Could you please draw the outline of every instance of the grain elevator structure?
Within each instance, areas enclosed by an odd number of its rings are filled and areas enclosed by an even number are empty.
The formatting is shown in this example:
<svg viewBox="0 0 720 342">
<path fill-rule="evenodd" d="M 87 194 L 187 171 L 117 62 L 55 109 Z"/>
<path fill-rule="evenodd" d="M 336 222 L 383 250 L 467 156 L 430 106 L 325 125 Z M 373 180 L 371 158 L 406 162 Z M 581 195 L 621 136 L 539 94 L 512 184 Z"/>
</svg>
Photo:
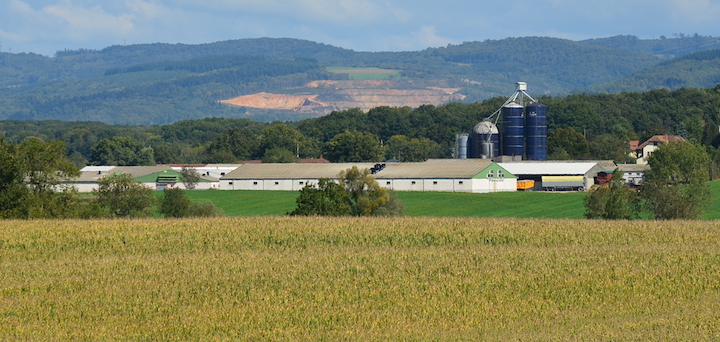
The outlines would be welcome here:
<svg viewBox="0 0 720 342">
<path fill-rule="evenodd" d="M 529 160 L 542 161 L 547 160 L 547 107 L 534 99 L 526 93 L 527 87 L 526 82 L 516 82 L 516 92 L 495 112 L 473 127 L 470 133 L 457 134 L 456 139 L 456 159 L 475 158 L 501 160 Z M 497 125 L 501 117 L 502 136 Z"/>
</svg>

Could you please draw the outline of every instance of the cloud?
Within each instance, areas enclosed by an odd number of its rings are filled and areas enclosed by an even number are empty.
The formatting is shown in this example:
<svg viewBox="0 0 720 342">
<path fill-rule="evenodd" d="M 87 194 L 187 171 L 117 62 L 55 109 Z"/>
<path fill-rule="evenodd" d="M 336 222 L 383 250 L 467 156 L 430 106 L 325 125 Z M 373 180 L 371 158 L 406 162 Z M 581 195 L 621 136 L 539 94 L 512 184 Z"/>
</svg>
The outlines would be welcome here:
<svg viewBox="0 0 720 342">
<path fill-rule="evenodd" d="M 55 5 L 46 7 L 42 10 L 51 18 L 62 22 L 63 29 L 69 37 L 80 40 L 107 34 L 118 35 L 126 34 L 133 31 L 134 27 L 133 21 L 133 16 L 129 14 L 125 14 L 118 16 L 114 16 L 106 12 L 100 7 L 85 8 L 74 6 Z"/>
</svg>

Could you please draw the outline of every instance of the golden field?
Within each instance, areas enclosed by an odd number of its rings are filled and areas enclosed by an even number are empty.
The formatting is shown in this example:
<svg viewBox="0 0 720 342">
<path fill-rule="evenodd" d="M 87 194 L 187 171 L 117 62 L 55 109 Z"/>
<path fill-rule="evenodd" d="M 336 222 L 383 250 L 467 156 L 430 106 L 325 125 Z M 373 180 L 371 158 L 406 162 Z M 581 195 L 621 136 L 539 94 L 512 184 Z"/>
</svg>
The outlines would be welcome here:
<svg viewBox="0 0 720 342">
<path fill-rule="evenodd" d="M 515 219 L 250 217 L 188 220 L 0 221 L 0 340 L 44 341 L 63 340 L 271 340 L 283 341 L 356 340 L 448 341 L 469 340 L 720 340 L 720 225 L 712 221 L 632 222 Z"/>
</svg>

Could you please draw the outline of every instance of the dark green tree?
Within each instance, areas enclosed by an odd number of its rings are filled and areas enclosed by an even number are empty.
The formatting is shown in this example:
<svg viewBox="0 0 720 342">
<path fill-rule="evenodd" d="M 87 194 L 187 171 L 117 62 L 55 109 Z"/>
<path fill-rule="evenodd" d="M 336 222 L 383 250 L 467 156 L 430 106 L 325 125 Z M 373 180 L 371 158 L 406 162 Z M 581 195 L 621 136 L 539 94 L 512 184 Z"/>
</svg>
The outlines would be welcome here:
<svg viewBox="0 0 720 342">
<path fill-rule="evenodd" d="M 622 138 L 617 135 L 607 134 L 603 134 L 594 138 L 589 144 L 591 158 L 599 160 L 612 160 L 618 163 L 627 163 L 631 161 L 629 140 L 626 138 Z"/>
<path fill-rule="evenodd" d="M 425 161 L 430 158 L 436 158 L 440 156 L 440 145 L 433 141 L 427 138 L 415 138 L 409 139 L 403 135 L 394 135 L 386 142 L 385 149 L 385 155 L 386 159 L 396 159 L 405 162 L 420 162 Z"/>
<path fill-rule="evenodd" d="M 381 161 L 383 158 L 383 148 L 378 138 L 373 134 L 365 132 L 351 131 L 346 131 L 332 138 L 326 145 L 326 149 L 325 158 L 332 162 L 356 162 Z"/>
<path fill-rule="evenodd" d="M 690 142 L 671 142 L 660 146 L 652 153 L 648 159 L 650 170 L 646 171 L 641 191 L 642 197 L 645 201 L 645 208 L 654 215 L 655 219 L 698 219 L 702 213 L 704 205 L 709 201 L 712 195 L 707 184 L 709 178 L 710 160 L 708 155 L 703 148 Z"/>
<path fill-rule="evenodd" d="M 154 150 L 149 147 L 144 147 L 142 143 L 131 137 L 117 136 L 111 139 L 101 139 L 96 146 L 92 148 L 92 152 L 90 158 L 90 162 L 96 165 L 109 165 L 128 166 L 151 165 L 155 165 Z"/>
<path fill-rule="evenodd" d="M 240 160 L 248 160 L 254 157 L 258 152 L 259 145 L 258 134 L 247 128 L 239 129 L 235 128 L 230 130 L 226 133 L 219 136 L 208 145 L 206 152 L 206 157 L 202 159 L 204 163 L 234 163 Z"/>
<path fill-rule="evenodd" d="M 166 188 L 163 192 L 163 196 L 159 207 L 158 212 L 166 217 L 180 218 L 190 216 L 190 210 L 191 202 L 187 197 L 182 189 L 178 188 Z"/>
<path fill-rule="evenodd" d="M 583 135 L 571 127 L 567 128 L 557 128 L 548 138 L 548 154 L 551 156 L 561 149 L 569 156 L 569 159 L 579 159 L 588 158 L 590 150 L 588 141 Z"/>
<path fill-rule="evenodd" d="M 596 185 L 592 187 L 585 198 L 586 217 L 590 219 L 631 219 L 637 217 L 639 199 L 636 192 L 625 185 L 625 182 L 619 169 L 616 168 L 609 183 L 600 185 Z"/>
<path fill-rule="evenodd" d="M 293 215 L 302 215 L 309 216 L 313 215 L 328 216 L 341 216 L 350 215 L 352 211 L 348 192 L 344 186 L 326 178 L 320 178 L 317 185 L 312 184 L 308 184 L 300 190 L 300 194 L 296 200 L 297 208 L 289 214 Z"/>
<path fill-rule="evenodd" d="M 262 158 L 262 163 L 296 163 L 300 162 L 300 158 L 299 158 L 292 152 L 282 147 L 275 147 L 265 151 L 265 152 Z"/>
<path fill-rule="evenodd" d="M 151 189 L 146 187 L 139 182 L 133 179 L 131 175 L 127 174 L 116 173 L 102 178 L 98 182 L 98 189 L 94 191 L 97 197 L 98 204 L 112 217 L 144 217 L 149 215 L 151 207 L 154 202 Z"/>
<path fill-rule="evenodd" d="M 4 137 L 0 137 L 0 218 L 17 218 L 26 216 L 24 208 L 25 200 L 28 195 L 28 189 L 23 183 L 24 176 L 17 154 L 17 146 L 6 142 Z"/>
</svg>

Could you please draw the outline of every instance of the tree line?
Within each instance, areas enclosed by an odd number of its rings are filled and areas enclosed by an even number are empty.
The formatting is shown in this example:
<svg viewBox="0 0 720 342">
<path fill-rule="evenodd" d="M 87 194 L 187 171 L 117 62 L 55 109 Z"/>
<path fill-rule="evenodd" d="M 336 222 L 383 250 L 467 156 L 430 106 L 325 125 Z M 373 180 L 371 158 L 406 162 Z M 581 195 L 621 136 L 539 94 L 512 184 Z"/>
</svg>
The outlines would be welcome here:
<svg viewBox="0 0 720 342">
<path fill-rule="evenodd" d="M 471 131 L 472 127 L 500 107 L 505 98 L 498 98 L 467 104 L 454 102 L 440 106 L 425 105 L 417 108 L 397 107 L 377 107 L 366 112 L 356 109 L 337 111 L 325 116 L 293 122 L 260 122 L 247 119 L 208 118 L 197 120 L 182 120 L 169 125 L 149 126 L 108 125 L 95 122 L 29 121 L 0 121 L 0 133 L 9 142 L 18 143 L 30 135 L 49 141 L 60 140 L 65 142 L 71 160 L 77 165 L 141 165 L 191 163 L 231 163 L 255 158 L 276 162 L 293 162 L 300 158 L 324 158 L 334 161 L 375 161 L 389 159 L 404 161 L 420 161 L 430 158 L 452 158 L 456 134 Z M 715 166 L 718 162 L 720 110 L 720 84 L 714 88 L 700 89 L 688 88 L 672 91 L 661 89 L 638 93 L 624 93 L 612 95 L 574 95 L 563 97 L 542 97 L 538 100 L 548 106 L 548 150 L 550 159 L 590 159 L 613 160 L 621 163 L 634 161 L 629 157 L 629 140 L 643 141 L 657 134 L 679 135 L 704 148 Z"/>
</svg>

